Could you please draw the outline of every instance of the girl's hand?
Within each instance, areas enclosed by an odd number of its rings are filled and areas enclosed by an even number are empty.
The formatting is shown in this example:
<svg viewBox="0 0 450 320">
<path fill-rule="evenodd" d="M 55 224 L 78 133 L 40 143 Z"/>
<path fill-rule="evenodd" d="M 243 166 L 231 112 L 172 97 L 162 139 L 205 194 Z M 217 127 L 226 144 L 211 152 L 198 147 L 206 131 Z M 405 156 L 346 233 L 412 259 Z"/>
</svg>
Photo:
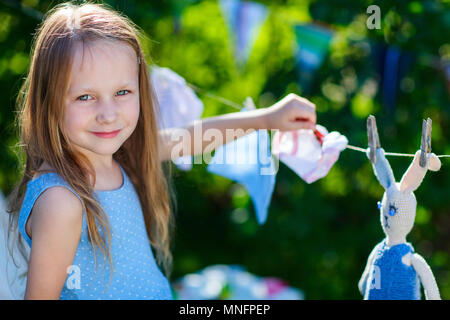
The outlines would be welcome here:
<svg viewBox="0 0 450 320">
<path fill-rule="evenodd" d="M 292 131 L 302 129 L 315 129 L 316 121 L 316 112 L 315 105 L 308 100 L 295 94 L 291 93 L 273 105 L 265 109 L 264 112 L 265 127 L 268 129 L 277 129 L 281 131 Z"/>
</svg>

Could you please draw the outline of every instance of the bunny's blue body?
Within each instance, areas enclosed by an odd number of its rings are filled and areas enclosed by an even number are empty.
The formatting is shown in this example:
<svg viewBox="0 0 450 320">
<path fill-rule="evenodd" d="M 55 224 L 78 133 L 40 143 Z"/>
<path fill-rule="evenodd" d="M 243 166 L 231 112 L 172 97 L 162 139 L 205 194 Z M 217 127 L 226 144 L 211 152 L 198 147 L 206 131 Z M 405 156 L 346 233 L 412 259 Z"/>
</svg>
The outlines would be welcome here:
<svg viewBox="0 0 450 320">
<path fill-rule="evenodd" d="M 407 266 L 402 261 L 402 257 L 409 253 L 414 253 L 413 247 L 408 243 L 404 243 L 388 247 L 386 244 L 386 238 L 378 244 L 372 265 L 370 267 L 369 276 L 366 283 L 364 299 L 371 300 L 420 300 L 421 298 L 419 278 L 413 266 Z"/>
</svg>

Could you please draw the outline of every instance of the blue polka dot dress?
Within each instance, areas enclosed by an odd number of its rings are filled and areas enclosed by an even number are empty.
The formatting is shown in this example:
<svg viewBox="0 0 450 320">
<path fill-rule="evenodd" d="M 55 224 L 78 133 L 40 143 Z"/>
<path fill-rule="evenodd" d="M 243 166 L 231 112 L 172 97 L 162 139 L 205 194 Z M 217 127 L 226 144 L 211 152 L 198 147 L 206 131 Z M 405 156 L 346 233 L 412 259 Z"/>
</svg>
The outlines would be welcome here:
<svg viewBox="0 0 450 320">
<path fill-rule="evenodd" d="M 123 183 L 120 188 L 108 191 L 96 191 L 95 195 L 102 206 L 109 219 L 111 230 L 111 255 L 114 268 L 112 275 L 109 262 L 97 246 L 94 250 L 88 240 L 86 217 L 83 211 L 83 225 L 81 237 L 72 265 L 67 269 L 68 275 L 59 299 L 68 300 L 116 299 L 137 300 L 153 299 L 162 300 L 173 299 L 170 285 L 167 279 L 157 266 L 146 231 L 143 215 L 138 196 L 132 183 L 123 168 L 119 164 L 123 178 Z M 57 173 L 44 173 L 33 180 L 29 181 L 19 217 L 19 231 L 31 247 L 31 240 L 25 231 L 25 225 L 34 204 L 39 195 L 48 188 L 55 186 L 64 186 L 80 198 L 68 184 Z M 94 260 L 95 254 L 97 267 Z"/>
</svg>

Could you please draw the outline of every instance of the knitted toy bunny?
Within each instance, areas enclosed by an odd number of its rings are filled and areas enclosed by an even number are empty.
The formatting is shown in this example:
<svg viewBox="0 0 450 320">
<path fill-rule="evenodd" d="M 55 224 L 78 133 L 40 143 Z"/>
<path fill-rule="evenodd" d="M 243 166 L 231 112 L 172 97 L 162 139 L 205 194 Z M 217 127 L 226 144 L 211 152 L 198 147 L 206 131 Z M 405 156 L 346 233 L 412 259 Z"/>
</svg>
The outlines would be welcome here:
<svg viewBox="0 0 450 320">
<path fill-rule="evenodd" d="M 406 242 L 406 237 L 413 227 L 415 218 L 417 201 L 413 193 L 420 185 L 428 169 L 435 171 L 439 170 L 441 165 L 439 158 L 433 153 L 427 153 L 425 168 L 419 165 L 421 150 L 417 151 L 411 164 L 405 173 L 400 183 L 396 183 L 393 173 L 382 148 L 376 148 L 376 163 L 372 164 L 375 175 L 386 191 L 383 196 L 382 201 L 377 203 L 380 210 L 381 224 L 386 238 L 375 247 L 369 256 L 367 264 L 358 285 L 360 291 L 364 296 L 364 300 L 417 300 L 421 299 L 420 283 L 422 283 L 425 293 L 426 299 L 435 300 L 440 299 L 439 291 L 433 274 L 427 263 L 419 254 L 415 253 L 411 244 Z"/>
</svg>

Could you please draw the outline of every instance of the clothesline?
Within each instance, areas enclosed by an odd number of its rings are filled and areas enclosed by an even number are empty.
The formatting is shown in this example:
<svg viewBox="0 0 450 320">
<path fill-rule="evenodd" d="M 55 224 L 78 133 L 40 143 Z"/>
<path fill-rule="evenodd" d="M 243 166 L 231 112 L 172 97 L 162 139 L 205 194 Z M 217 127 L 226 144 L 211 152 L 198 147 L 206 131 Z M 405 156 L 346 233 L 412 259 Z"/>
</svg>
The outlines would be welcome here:
<svg viewBox="0 0 450 320">
<path fill-rule="evenodd" d="M 223 97 L 213 94 L 212 93 L 205 90 L 201 89 L 196 86 L 186 82 L 186 84 L 190 87 L 195 91 L 201 94 L 203 94 L 213 99 L 238 110 L 242 110 L 243 106 L 237 103 Z M 396 153 L 390 152 L 386 152 L 385 154 L 386 156 L 409 157 L 414 157 L 414 154 Z M 349 145 L 348 144 L 346 148 L 352 150 L 361 152 L 366 153 L 367 149 L 355 146 Z M 437 155 L 437 157 L 442 158 L 450 158 L 450 155 Z"/>
<path fill-rule="evenodd" d="M 416 155 L 412 154 L 398 153 L 394 153 L 386 152 L 385 154 L 386 156 L 390 156 L 409 157 L 413 157 Z M 366 153 L 367 149 L 362 148 L 350 145 L 349 146 L 348 144 L 346 148 L 357 151 Z M 450 157 L 450 155 L 437 155 L 437 157 Z"/>
</svg>

